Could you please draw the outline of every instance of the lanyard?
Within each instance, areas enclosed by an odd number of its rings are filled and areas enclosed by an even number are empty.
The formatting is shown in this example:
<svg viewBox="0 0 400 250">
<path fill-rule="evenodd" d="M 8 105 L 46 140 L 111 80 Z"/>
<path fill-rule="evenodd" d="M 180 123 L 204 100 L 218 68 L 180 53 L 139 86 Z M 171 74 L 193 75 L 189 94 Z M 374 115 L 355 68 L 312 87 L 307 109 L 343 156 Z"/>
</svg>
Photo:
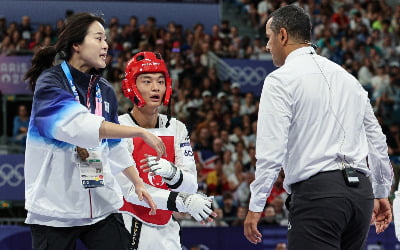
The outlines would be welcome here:
<svg viewBox="0 0 400 250">
<path fill-rule="evenodd" d="M 74 95 L 76 101 L 80 103 L 79 98 L 78 92 L 77 92 L 75 84 L 73 83 L 73 79 L 71 73 L 67 64 L 65 60 L 61 65 L 64 72 L 67 78 Z M 95 113 L 97 115 L 102 116 L 102 97 L 100 88 L 98 82 L 96 85 L 96 91 L 95 104 L 96 102 Z M 91 77 L 91 79 L 89 83 L 87 94 L 87 101 L 86 106 L 91 113 L 90 96 L 91 89 L 95 81 L 96 77 Z"/>
</svg>

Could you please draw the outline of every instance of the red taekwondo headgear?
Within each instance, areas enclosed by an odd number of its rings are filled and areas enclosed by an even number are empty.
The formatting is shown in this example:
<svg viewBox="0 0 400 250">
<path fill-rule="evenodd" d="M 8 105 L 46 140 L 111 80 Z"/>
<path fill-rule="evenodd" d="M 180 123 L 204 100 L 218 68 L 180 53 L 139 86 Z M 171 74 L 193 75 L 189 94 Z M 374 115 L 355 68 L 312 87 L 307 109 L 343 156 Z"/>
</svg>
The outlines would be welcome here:
<svg viewBox="0 0 400 250">
<path fill-rule="evenodd" d="M 164 61 L 159 53 L 147 52 L 139 52 L 128 62 L 125 71 L 125 78 L 122 82 L 122 88 L 124 95 L 128 98 L 135 104 L 139 107 L 143 107 L 145 105 L 145 101 L 138 91 L 136 84 L 136 79 L 140 74 L 147 73 L 163 73 L 166 81 L 166 90 L 163 101 L 163 105 L 167 106 L 170 101 L 171 96 L 172 92 L 172 81 L 168 72 L 168 70 Z"/>
</svg>

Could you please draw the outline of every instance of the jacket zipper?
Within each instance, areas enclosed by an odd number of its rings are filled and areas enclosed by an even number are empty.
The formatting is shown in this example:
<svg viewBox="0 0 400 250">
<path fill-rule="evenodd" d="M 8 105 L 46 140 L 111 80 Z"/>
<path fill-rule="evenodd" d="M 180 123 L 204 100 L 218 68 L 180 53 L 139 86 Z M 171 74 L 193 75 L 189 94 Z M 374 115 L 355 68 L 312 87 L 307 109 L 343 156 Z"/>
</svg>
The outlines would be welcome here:
<svg viewBox="0 0 400 250">
<path fill-rule="evenodd" d="M 93 217 L 92 206 L 91 191 L 89 188 L 89 195 L 90 209 L 90 217 L 92 220 Z"/>
</svg>

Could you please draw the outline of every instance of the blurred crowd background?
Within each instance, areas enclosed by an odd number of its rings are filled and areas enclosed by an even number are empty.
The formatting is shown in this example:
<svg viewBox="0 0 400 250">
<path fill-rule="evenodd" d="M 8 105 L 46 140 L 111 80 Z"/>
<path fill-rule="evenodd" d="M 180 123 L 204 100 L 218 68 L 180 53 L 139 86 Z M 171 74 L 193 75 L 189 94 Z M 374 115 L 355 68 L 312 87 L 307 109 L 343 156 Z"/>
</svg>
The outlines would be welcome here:
<svg viewBox="0 0 400 250">
<path fill-rule="evenodd" d="M 126 113 L 132 106 L 131 102 L 122 95 L 121 86 L 126 62 L 138 51 L 156 51 L 161 53 L 167 64 L 173 81 L 173 98 L 171 104 L 172 114 L 188 126 L 197 164 L 199 189 L 215 198 L 214 207 L 220 217 L 212 224 L 201 225 L 182 215 L 177 215 L 182 221 L 182 226 L 242 226 L 247 211 L 250 192 L 249 185 L 254 178 L 255 162 L 255 143 L 257 132 L 257 114 L 260 93 L 242 92 L 240 83 L 227 79 L 219 79 L 216 68 L 210 63 L 210 55 L 222 58 L 261 60 L 269 60 L 270 56 L 266 50 L 265 23 L 272 11 L 285 4 L 295 4 L 304 8 L 311 15 L 313 24 L 312 43 L 318 46 L 317 52 L 342 66 L 357 78 L 368 93 L 376 115 L 387 137 L 389 151 L 396 174 L 393 188 L 397 189 L 400 148 L 400 2 L 380 0 L 310 0 L 288 1 L 278 0 L 225 0 L 223 4 L 243 25 L 234 25 L 233 19 L 224 19 L 214 25 L 210 32 L 206 32 L 200 20 L 194 27 L 184 29 L 182 24 L 171 21 L 165 26 L 158 25 L 156 15 L 140 21 L 134 14 L 127 20 L 121 20 L 117 17 L 106 17 L 106 30 L 109 44 L 108 65 L 103 74 L 114 86 L 119 99 L 119 113 Z M 22 16 L 20 22 L 8 22 L 6 16 L 0 16 L 0 55 L 30 55 L 43 46 L 53 45 L 64 24 L 64 19 L 74 11 L 66 11 L 66 15 L 53 24 L 38 24 L 27 15 Z M 268 199 L 261 224 L 269 225 L 287 225 L 287 212 L 283 204 L 287 195 L 282 186 L 285 174 L 281 172 Z M 25 103 L 20 105 L 13 121 L 13 134 L 9 135 L 11 144 L 16 145 L 23 151 L 30 106 Z"/>
</svg>

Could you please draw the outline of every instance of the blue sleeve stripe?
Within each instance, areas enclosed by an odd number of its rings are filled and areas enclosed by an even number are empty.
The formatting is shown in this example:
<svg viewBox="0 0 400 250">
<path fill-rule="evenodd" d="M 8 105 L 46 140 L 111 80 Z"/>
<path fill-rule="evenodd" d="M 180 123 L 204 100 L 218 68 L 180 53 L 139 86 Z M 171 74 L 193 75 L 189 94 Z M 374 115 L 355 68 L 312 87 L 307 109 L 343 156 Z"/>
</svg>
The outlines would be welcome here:
<svg viewBox="0 0 400 250">
<path fill-rule="evenodd" d="M 54 131 L 57 125 L 58 124 L 74 118 L 78 113 L 84 111 L 85 107 L 77 102 L 74 98 L 72 94 L 62 89 L 56 88 L 43 88 L 39 93 L 35 93 L 34 105 L 32 109 L 32 125 L 36 127 L 40 135 L 50 138 L 54 138 Z"/>
</svg>

